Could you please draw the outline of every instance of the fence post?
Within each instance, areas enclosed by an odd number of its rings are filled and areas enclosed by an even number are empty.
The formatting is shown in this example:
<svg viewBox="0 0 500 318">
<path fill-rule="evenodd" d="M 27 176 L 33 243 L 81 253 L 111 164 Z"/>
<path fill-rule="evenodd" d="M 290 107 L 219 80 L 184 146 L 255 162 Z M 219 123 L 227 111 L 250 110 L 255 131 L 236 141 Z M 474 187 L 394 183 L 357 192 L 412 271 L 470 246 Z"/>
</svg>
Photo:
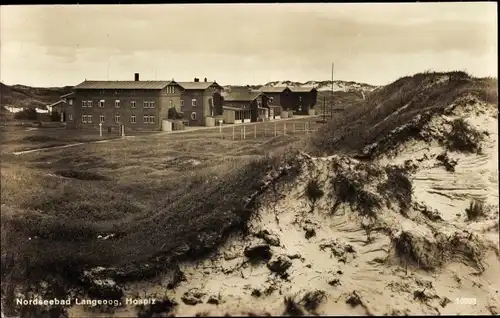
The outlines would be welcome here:
<svg viewBox="0 0 500 318">
<path fill-rule="evenodd" d="M 278 124 L 274 123 L 274 132 L 275 138 L 277 135 L 277 125 Z"/>
<path fill-rule="evenodd" d="M 284 123 L 283 128 L 283 134 L 286 135 L 286 123 Z"/>
<path fill-rule="evenodd" d="M 293 124 L 293 135 L 297 134 L 296 133 L 296 123 L 295 122 L 291 124 Z"/>
<path fill-rule="evenodd" d="M 255 123 L 254 128 L 254 139 L 256 139 L 257 135 L 257 126 Z"/>
<path fill-rule="evenodd" d="M 264 124 L 264 136 L 267 136 L 267 124 Z"/>
<path fill-rule="evenodd" d="M 246 139 L 246 126 L 243 126 L 243 139 Z"/>
<path fill-rule="evenodd" d="M 232 139 L 235 140 L 235 128 L 233 125 L 232 130 Z"/>
<path fill-rule="evenodd" d="M 305 122 L 304 123 L 304 127 L 305 135 L 308 135 L 308 129 L 307 124 L 309 123 Z"/>
<path fill-rule="evenodd" d="M 242 141 L 243 137 L 243 127 L 241 127 L 240 130 L 240 138 Z"/>
</svg>

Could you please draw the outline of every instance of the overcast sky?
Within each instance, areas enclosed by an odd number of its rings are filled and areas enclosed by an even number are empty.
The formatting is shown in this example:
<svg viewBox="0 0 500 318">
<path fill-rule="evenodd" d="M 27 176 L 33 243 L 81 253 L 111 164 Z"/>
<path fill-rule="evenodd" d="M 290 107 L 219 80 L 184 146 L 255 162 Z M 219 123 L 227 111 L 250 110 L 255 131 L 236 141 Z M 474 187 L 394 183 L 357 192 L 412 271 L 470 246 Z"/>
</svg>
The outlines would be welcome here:
<svg viewBox="0 0 500 318">
<path fill-rule="evenodd" d="M 327 80 L 331 78 L 331 62 L 335 62 L 335 79 L 380 84 L 387 84 L 402 76 L 426 70 L 465 70 L 477 76 L 497 76 L 497 3 L 484 3 L 322 4 L 182 4 L 140 5 L 0 6 L 0 80 L 7 84 L 21 84 L 37 86 L 55 86 L 74 85 L 86 79 L 103 80 L 133 80 L 133 73 L 139 72 L 142 80 L 169 79 L 188 81 L 196 77 L 215 80 L 221 84 L 260 84 L 275 80 Z"/>
</svg>

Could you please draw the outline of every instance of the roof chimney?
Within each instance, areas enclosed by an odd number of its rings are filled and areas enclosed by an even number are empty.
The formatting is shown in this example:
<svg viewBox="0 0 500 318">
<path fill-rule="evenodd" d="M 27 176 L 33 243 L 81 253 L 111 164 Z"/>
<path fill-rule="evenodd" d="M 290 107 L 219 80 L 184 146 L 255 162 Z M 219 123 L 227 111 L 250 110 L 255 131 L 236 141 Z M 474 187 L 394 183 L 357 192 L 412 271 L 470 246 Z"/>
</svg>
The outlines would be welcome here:
<svg viewBox="0 0 500 318">
<path fill-rule="evenodd" d="M 195 77 L 194 80 L 194 82 L 199 82 L 199 79 Z"/>
<path fill-rule="evenodd" d="M 134 75 L 134 79 L 135 81 L 139 81 L 139 73 L 135 73 Z"/>
<path fill-rule="evenodd" d="M 207 82 L 207 78 L 205 76 L 204 81 L 205 82 Z"/>
</svg>

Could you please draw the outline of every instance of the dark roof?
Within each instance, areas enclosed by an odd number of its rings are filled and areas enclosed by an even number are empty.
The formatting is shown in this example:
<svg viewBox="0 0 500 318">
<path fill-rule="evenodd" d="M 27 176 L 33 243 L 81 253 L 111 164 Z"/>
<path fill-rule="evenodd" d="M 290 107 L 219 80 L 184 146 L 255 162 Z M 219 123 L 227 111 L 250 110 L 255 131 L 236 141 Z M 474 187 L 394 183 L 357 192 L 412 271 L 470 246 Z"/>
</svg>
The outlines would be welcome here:
<svg viewBox="0 0 500 318">
<path fill-rule="evenodd" d="M 293 92 L 310 92 L 314 90 L 316 90 L 316 88 L 312 87 L 287 87 Z"/>
<path fill-rule="evenodd" d="M 215 84 L 218 86 L 221 86 L 215 82 L 177 82 L 180 86 L 187 90 L 204 90 Z"/>
<path fill-rule="evenodd" d="M 278 87 L 264 86 L 260 88 L 257 90 L 264 93 L 280 93 L 286 90 L 289 87 Z"/>
<path fill-rule="evenodd" d="M 143 89 L 160 90 L 164 88 L 168 85 L 176 82 L 170 81 L 87 81 L 87 80 L 79 84 L 74 87 L 76 89 Z"/>
<path fill-rule="evenodd" d="M 227 93 L 228 94 L 224 96 L 224 101 L 252 101 L 256 99 L 256 98 L 264 93 L 260 92 L 253 92 L 242 90 L 236 90 L 238 91 L 234 91 Z"/>
</svg>

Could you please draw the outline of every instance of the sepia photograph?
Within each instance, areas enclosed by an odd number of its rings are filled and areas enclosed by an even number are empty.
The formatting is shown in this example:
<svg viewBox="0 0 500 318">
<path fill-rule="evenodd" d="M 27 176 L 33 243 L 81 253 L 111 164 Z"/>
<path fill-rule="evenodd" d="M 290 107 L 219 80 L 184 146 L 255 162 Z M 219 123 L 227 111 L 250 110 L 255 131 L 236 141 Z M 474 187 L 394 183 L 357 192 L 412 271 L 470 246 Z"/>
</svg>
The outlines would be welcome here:
<svg viewBox="0 0 500 318">
<path fill-rule="evenodd" d="M 296 316 L 500 315 L 500 258 L 498 132 L 498 8 L 496 2 L 312 3 L 216 3 L 0 5 L 1 318 Z"/>
</svg>

